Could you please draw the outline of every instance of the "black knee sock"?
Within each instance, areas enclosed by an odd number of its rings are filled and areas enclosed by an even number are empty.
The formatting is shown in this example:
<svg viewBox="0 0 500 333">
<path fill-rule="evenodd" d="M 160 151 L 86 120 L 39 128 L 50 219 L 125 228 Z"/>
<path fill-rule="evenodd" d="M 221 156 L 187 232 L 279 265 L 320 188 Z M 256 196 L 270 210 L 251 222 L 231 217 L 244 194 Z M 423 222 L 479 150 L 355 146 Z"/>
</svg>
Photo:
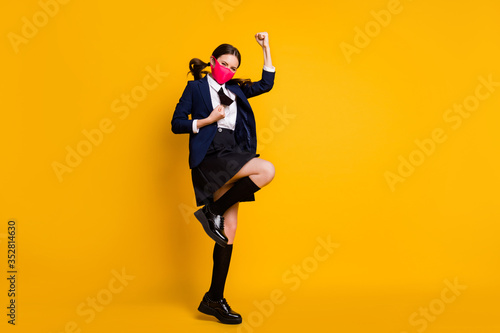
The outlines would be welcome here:
<svg viewBox="0 0 500 333">
<path fill-rule="evenodd" d="M 224 214 L 226 210 L 236 203 L 248 197 L 252 194 L 258 191 L 260 188 L 247 176 L 237 181 L 232 187 L 210 206 L 210 210 L 213 214 L 220 215 Z"/>
<path fill-rule="evenodd" d="M 229 268 L 231 257 L 233 245 L 229 244 L 224 247 L 222 247 L 216 243 L 215 244 L 213 255 L 213 266 L 212 279 L 210 288 L 208 292 L 208 297 L 213 300 L 219 300 L 223 298 L 223 294 L 225 283 Z"/>
</svg>

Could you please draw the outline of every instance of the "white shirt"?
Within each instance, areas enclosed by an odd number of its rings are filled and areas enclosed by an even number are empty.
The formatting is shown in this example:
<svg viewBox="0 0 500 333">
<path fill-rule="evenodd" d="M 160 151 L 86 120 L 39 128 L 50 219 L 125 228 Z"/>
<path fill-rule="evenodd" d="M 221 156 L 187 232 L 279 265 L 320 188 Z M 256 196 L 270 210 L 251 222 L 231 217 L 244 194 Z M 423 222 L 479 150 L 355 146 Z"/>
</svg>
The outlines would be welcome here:
<svg viewBox="0 0 500 333">
<path fill-rule="evenodd" d="M 220 98 L 218 92 L 221 87 L 226 95 L 234 101 L 231 105 L 225 107 L 225 118 L 221 119 L 217 121 L 217 126 L 220 127 L 229 129 L 234 130 L 235 128 L 237 113 L 237 106 L 236 97 L 234 93 L 233 93 L 225 87 L 225 84 L 221 85 L 214 80 L 211 76 L 207 74 L 207 77 L 209 85 L 211 100 L 213 109 L 220 105 Z M 192 125 L 193 133 L 198 133 L 199 129 L 197 126 L 197 119 L 194 119 Z M 275 67 L 268 67 L 264 65 L 264 70 L 270 72 L 275 72 Z"/>
<path fill-rule="evenodd" d="M 220 105 L 220 98 L 217 92 L 222 88 L 224 93 L 235 102 L 228 106 L 224 108 L 225 113 L 225 117 L 217 121 L 217 126 L 223 128 L 234 130 L 236 122 L 237 110 L 236 95 L 225 87 L 225 84 L 221 85 L 214 80 L 209 74 L 208 76 L 208 80 L 210 91 L 211 100 L 213 109 Z"/>
</svg>

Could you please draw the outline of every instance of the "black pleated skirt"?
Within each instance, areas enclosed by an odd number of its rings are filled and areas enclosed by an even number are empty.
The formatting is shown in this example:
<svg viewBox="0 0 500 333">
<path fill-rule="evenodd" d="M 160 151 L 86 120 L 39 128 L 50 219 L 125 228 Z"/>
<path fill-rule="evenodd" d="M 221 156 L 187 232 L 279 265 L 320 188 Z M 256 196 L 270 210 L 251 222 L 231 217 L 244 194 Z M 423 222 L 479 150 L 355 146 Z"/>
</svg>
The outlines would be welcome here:
<svg viewBox="0 0 500 333">
<path fill-rule="evenodd" d="M 213 194 L 238 172 L 248 161 L 255 157 L 259 157 L 261 155 L 242 150 L 236 143 L 233 131 L 225 128 L 218 128 L 215 136 L 211 144 L 203 161 L 196 167 L 191 170 L 192 179 L 196 200 L 197 206 L 205 205 L 213 200 Z M 254 201 L 255 198 L 253 194 L 242 201 Z"/>
</svg>

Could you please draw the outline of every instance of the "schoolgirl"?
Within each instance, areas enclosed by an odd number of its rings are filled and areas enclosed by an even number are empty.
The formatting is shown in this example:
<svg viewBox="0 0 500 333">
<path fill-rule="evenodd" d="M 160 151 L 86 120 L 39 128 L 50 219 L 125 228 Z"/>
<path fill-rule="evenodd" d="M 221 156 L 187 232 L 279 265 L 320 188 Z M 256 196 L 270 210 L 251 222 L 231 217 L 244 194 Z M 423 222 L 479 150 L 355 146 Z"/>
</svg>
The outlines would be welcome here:
<svg viewBox="0 0 500 333">
<path fill-rule="evenodd" d="M 241 55 L 234 46 L 227 44 L 220 45 L 213 51 L 208 63 L 196 58 L 190 60 L 189 69 L 195 80 L 189 81 L 175 109 L 171 123 L 174 134 L 189 133 L 189 163 L 197 206 L 204 206 L 194 213 L 207 234 L 216 242 L 213 251 L 213 268 L 210 288 L 201 301 L 198 310 L 203 313 L 214 316 L 221 322 L 227 324 L 238 324 L 242 322 L 242 316 L 231 309 L 223 295 L 224 288 L 229 268 L 237 225 L 237 219 L 239 202 L 255 200 L 254 193 L 271 182 L 275 174 L 273 163 L 260 158 L 256 151 L 257 144 L 255 118 L 248 99 L 271 90 L 274 84 L 275 72 L 271 59 L 268 33 L 262 32 L 255 35 L 256 40 L 262 48 L 264 57 L 264 66 L 261 80 L 256 82 L 242 79 L 232 79 L 241 64 Z M 210 73 L 203 70 L 209 65 L 211 69 Z"/>
</svg>

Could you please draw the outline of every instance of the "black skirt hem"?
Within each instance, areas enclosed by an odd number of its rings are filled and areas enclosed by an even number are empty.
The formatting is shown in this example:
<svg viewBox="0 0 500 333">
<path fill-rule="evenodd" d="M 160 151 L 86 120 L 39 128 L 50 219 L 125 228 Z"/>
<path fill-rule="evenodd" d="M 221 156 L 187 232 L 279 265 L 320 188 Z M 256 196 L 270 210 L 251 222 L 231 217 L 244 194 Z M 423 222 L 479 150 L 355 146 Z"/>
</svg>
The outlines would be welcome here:
<svg viewBox="0 0 500 333">
<path fill-rule="evenodd" d="M 243 150 L 236 144 L 232 130 L 219 128 L 202 162 L 196 167 L 191 170 L 193 185 L 197 206 L 205 205 L 213 201 L 213 196 L 214 192 L 221 188 L 224 184 L 240 171 L 245 164 L 252 159 L 261 155 Z M 241 201 L 255 201 L 255 197 L 253 194 Z"/>
</svg>

